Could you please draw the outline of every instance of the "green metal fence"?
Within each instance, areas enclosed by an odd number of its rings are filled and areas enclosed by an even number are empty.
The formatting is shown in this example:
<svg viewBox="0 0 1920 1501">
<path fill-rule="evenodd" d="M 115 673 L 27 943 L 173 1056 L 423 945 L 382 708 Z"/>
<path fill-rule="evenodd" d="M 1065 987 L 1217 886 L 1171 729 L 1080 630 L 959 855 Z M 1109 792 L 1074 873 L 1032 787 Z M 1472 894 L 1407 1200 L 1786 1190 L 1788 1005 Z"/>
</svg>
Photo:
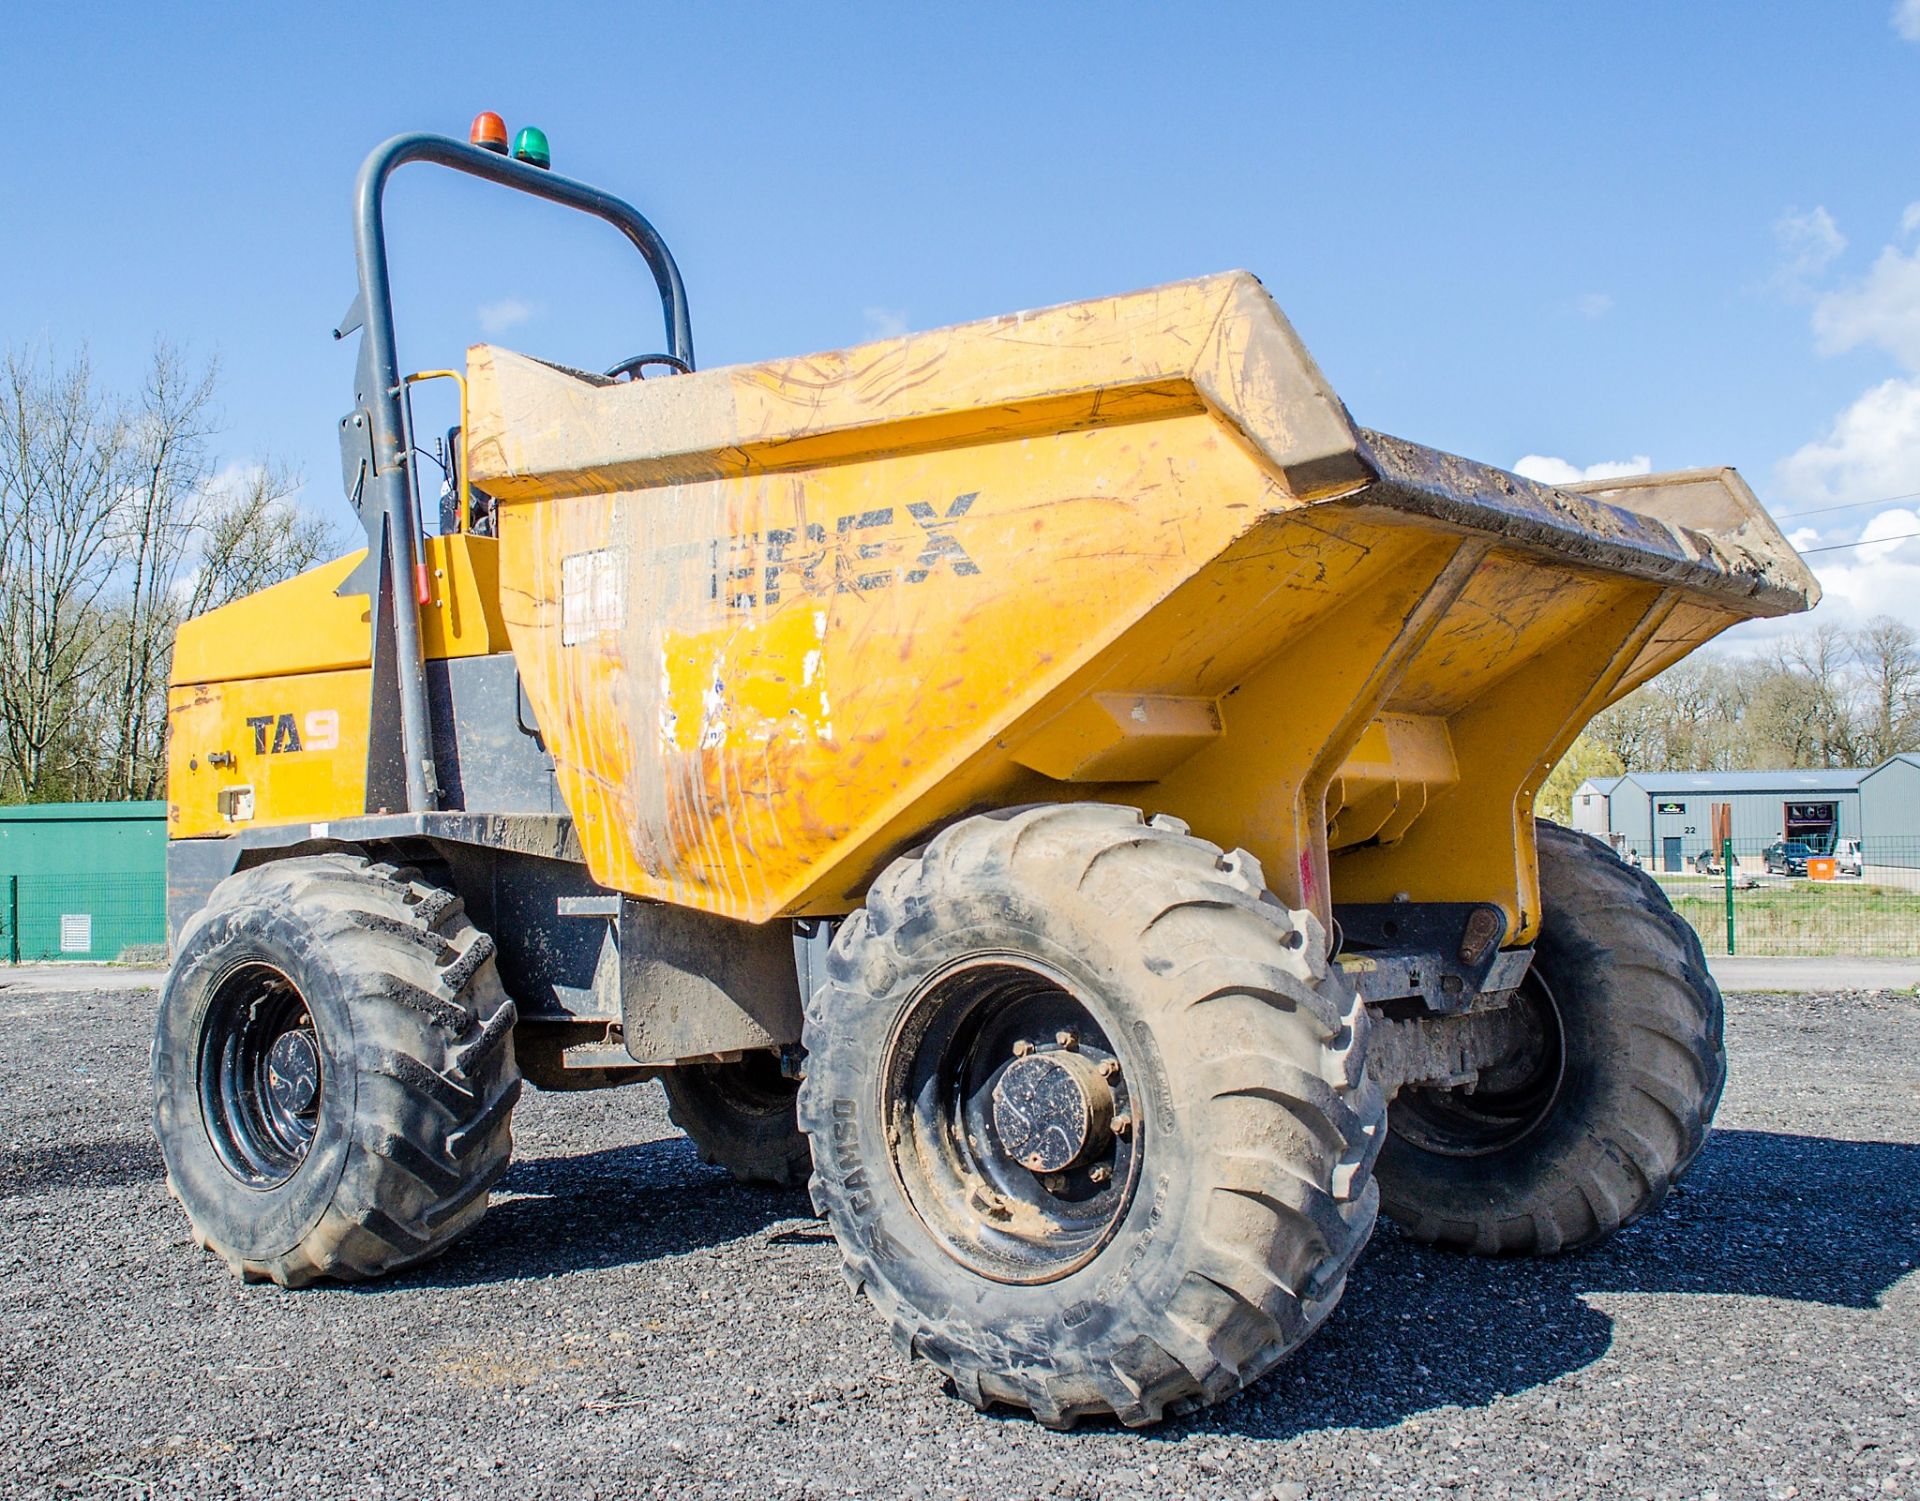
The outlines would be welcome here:
<svg viewBox="0 0 1920 1501">
<path fill-rule="evenodd" d="M 1707 953 L 1764 956 L 1920 956 L 1920 839 L 1867 838 L 1859 841 L 1779 841 L 1684 851 L 1677 860 L 1672 851 L 1622 847 L 1622 856 L 1651 871 L 1679 911 L 1699 933 Z"/>
<path fill-rule="evenodd" d="M 166 942 L 164 876 L 148 871 L 64 875 L 0 875 L 0 957 L 12 963 L 58 960 L 106 961 L 157 957 Z"/>
</svg>

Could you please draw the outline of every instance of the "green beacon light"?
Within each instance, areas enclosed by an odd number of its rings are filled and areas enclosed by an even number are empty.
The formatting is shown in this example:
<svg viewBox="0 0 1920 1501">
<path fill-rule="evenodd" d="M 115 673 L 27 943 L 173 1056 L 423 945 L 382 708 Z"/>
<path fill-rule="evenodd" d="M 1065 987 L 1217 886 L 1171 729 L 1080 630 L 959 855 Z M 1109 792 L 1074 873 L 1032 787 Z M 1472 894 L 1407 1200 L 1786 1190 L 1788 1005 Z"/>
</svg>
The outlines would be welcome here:
<svg viewBox="0 0 1920 1501">
<path fill-rule="evenodd" d="M 551 158 L 548 140 L 544 132 L 536 127 L 528 126 L 522 128 L 516 136 L 512 154 L 515 159 L 542 169 L 551 169 Z"/>
</svg>

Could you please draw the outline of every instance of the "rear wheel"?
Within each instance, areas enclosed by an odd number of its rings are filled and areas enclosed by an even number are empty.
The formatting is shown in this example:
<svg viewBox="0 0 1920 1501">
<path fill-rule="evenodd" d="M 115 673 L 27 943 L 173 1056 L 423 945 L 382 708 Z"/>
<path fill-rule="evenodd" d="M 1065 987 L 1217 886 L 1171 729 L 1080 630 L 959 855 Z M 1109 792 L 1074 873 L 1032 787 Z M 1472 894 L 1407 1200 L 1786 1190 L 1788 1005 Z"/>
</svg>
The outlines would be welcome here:
<svg viewBox="0 0 1920 1501">
<path fill-rule="evenodd" d="M 902 1351 L 935 1363 L 972 1404 L 1022 1407 L 1050 1425 L 1111 1413 L 1136 1426 L 1234 1393 L 1297 1347 L 1332 1310 L 1375 1219 L 1370 1167 L 1382 1133 L 1382 1098 L 1364 1070 L 1367 1015 L 1327 960 L 1324 929 L 1267 894 L 1258 864 L 1126 808 L 1073 804 L 967 818 L 885 871 L 833 941 L 826 983 L 808 1004 L 800 1121 L 813 1140 L 815 1205 L 832 1223 L 851 1281 L 884 1314 Z"/>
<path fill-rule="evenodd" d="M 795 1188 L 806 1182 L 810 1161 L 808 1142 L 796 1122 L 797 1082 L 783 1074 L 777 1057 L 761 1051 L 729 1063 L 687 1065 L 671 1069 L 661 1077 L 672 1122 L 687 1134 L 705 1163 L 727 1169 L 740 1182 Z"/>
<path fill-rule="evenodd" d="M 516 1013 L 495 972 L 492 941 L 465 917 L 460 898 L 407 872 L 351 855 L 333 854 L 274 862 L 227 878 L 184 933 L 161 1002 L 152 1055 L 155 1125 L 171 1190 L 188 1212 L 197 1240 L 245 1278 L 295 1286 L 322 1278 L 361 1279 L 426 1259 L 476 1223 L 511 1155 L 510 1113 L 521 1086 L 510 1039 Z"/>
<path fill-rule="evenodd" d="M 1522 1045 L 1469 1089 L 1411 1087 L 1395 1097 L 1378 1173 L 1386 1212 L 1418 1239 L 1471 1252 L 1549 1254 L 1592 1244 L 1654 1209 L 1698 1157 L 1725 1080 L 1721 999 L 1696 936 L 1651 878 L 1587 836 L 1540 821 L 1538 831 L 1543 916 L 1532 969 L 1512 1004 L 1523 1009 Z"/>
</svg>

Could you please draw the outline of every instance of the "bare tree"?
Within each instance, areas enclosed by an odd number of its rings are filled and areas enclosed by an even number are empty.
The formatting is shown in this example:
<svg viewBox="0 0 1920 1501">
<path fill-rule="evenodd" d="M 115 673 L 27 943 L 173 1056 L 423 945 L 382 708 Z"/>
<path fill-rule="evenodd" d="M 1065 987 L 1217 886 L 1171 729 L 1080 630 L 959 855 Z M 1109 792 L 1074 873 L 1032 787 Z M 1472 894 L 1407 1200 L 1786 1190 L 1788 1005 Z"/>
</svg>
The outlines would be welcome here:
<svg viewBox="0 0 1920 1501">
<path fill-rule="evenodd" d="M 125 402 L 98 387 L 84 354 L 63 367 L 49 357 L 8 354 L 0 370 L 0 678 L 0 798 L 153 797 L 164 785 L 167 690 L 175 634 L 181 621 L 307 569 L 334 549 L 334 529 L 302 513 L 293 502 L 299 479 L 271 462 L 216 468 L 212 455 L 216 365 L 196 365 L 166 344 L 157 344 L 142 388 Z"/>
<path fill-rule="evenodd" d="M 1783 665 L 1763 663 L 1743 720 L 1737 729 L 1746 747 L 1742 763 L 1752 769 L 1783 767 L 1796 768 L 1822 766 L 1823 738 L 1817 728 L 1820 713 L 1818 696 L 1808 679 Z"/>
<path fill-rule="evenodd" d="M 1601 714 L 1588 732 L 1630 771 L 1674 768 L 1729 769 L 1738 763 L 1741 748 L 1736 726 L 1753 686 L 1740 665 L 1708 657 L 1681 662 Z"/>
<path fill-rule="evenodd" d="M 1860 675 L 1865 722 L 1860 737 L 1869 760 L 1877 763 L 1913 746 L 1916 741 L 1916 719 L 1920 717 L 1920 637 L 1912 628 L 1888 616 L 1878 616 L 1853 636 L 1854 652 Z"/>
<path fill-rule="evenodd" d="M 1664 711 L 1657 695 L 1648 684 L 1605 710 L 1592 721 L 1586 733 L 1590 738 L 1607 747 L 1624 772 L 1664 769 L 1666 750 Z"/>
<path fill-rule="evenodd" d="M 1854 651 L 1847 633 L 1837 626 L 1823 623 L 1787 638 L 1781 650 L 1781 663 L 1804 684 L 1807 733 L 1812 745 L 1808 764 L 1825 768 L 1855 765 L 1858 755 L 1854 702 L 1854 685 L 1850 672 Z"/>
<path fill-rule="evenodd" d="M 1920 633 L 1889 617 L 1878 617 L 1854 632 L 1826 623 L 1783 638 L 1772 659 L 1704 656 L 1679 664 L 1596 717 L 1588 733 L 1611 750 L 1628 770 L 1713 770 L 1873 765 L 1903 750 L 1920 747 Z"/>
<path fill-rule="evenodd" d="M 0 635 L 0 728 L 6 755 L 0 789 L 31 800 L 72 794 L 95 747 L 78 742 L 73 711 L 102 657 L 102 602 L 113 580 L 115 520 L 123 492 L 129 446 L 128 425 L 122 405 L 97 388 L 85 351 L 63 366 L 51 357 L 8 352 L 0 366 Z"/>
<path fill-rule="evenodd" d="M 300 511 L 292 501 L 303 483 L 297 474 L 273 462 L 248 466 L 232 479 L 209 487 L 196 519 L 198 562 L 182 615 L 188 619 L 288 578 L 337 553 L 342 544 L 335 526 Z"/>
<path fill-rule="evenodd" d="M 196 370 L 164 343 L 157 345 L 131 421 L 128 485 L 118 510 L 114 539 L 120 573 L 120 608 L 115 648 L 119 660 L 111 795 L 123 798 L 151 797 L 158 788 L 165 719 L 164 685 L 173 635 L 181 617 L 177 588 L 194 543 L 195 514 L 209 475 L 208 441 L 212 431 L 217 364 L 211 360 Z"/>
</svg>

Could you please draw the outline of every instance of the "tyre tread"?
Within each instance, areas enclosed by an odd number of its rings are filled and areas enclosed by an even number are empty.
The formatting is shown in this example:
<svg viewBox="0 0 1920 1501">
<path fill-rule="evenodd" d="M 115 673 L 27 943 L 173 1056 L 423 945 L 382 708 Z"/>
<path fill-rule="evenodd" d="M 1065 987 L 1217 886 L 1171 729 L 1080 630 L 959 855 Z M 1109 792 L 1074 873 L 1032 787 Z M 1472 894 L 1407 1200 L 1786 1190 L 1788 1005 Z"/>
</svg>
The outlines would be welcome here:
<svg viewBox="0 0 1920 1501">
<path fill-rule="evenodd" d="M 415 871 L 352 853 L 287 858 L 239 872 L 222 883 L 182 939 L 182 947 L 219 910 L 274 903 L 303 915 L 327 944 L 338 968 L 357 976 L 351 1003 L 361 1112 L 350 1131 L 349 1153 L 331 1202 L 301 1243 L 282 1255 L 254 1260 L 236 1254 L 196 1223 L 194 1235 L 244 1278 L 295 1287 L 326 1279 L 361 1281 L 434 1256 L 479 1219 L 488 1193 L 511 1162 L 511 1112 L 523 1086 L 510 1041 L 518 1013 L 498 979 L 493 940 L 472 925 L 460 895 L 427 882 Z M 184 1205 L 188 1201 L 170 1172 L 169 1188 Z"/>
<path fill-rule="evenodd" d="M 1676 912 L 1653 877 L 1622 860 L 1602 841 L 1545 820 L 1537 820 L 1542 904 L 1550 929 L 1578 936 L 1575 981 L 1586 984 L 1588 974 L 1633 978 L 1626 994 L 1609 987 L 1603 1001 L 1612 1023 L 1623 1031 L 1615 1065 L 1629 1109 L 1619 1119 L 1597 1122 L 1533 1199 L 1499 1224 L 1432 1212 L 1416 1175 L 1400 1169 L 1381 1176 L 1386 1211 L 1415 1239 L 1477 1254 L 1555 1254 L 1588 1246 L 1653 1211 L 1691 1167 L 1705 1144 L 1726 1076 L 1721 998 L 1696 933 Z"/>
<path fill-rule="evenodd" d="M 1368 1018 L 1338 971 L 1324 964 L 1325 934 L 1308 913 L 1290 913 L 1266 893 L 1254 858 L 1197 840 L 1172 821 L 1148 823 L 1132 808 L 1083 803 L 1008 810 L 962 820 L 887 868 L 835 938 L 822 993 L 805 1018 L 811 1066 L 800 1096 L 800 1125 L 817 1137 L 832 1130 L 821 1052 L 863 987 L 884 988 L 900 970 L 901 928 L 989 871 L 1027 882 L 1018 889 L 1103 901 L 1137 941 L 1146 970 L 1185 995 L 1166 1020 L 1204 1039 L 1194 1049 L 1209 1061 L 1199 1121 L 1189 1128 L 1194 1171 L 1209 1181 L 1175 1303 L 1088 1351 L 1063 1351 L 1045 1369 L 1009 1368 L 1010 1350 L 990 1331 L 963 1331 L 906 1304 L 858 1241 L 848 1185 L 817 1165 L 808 1184 L 816 1210 L 835 1226 L 848 1282 L 875 1304 L 899 1345 L 943 1370 L 963 1401 L 1023 1408 L 1049 1427 L 1109 1413 L 1134 1427 L 1223 1398 L 1272 1367 L 1325 1317 L 1372 1230 L 1379 1200 L 1366 1178 L 1384 1131 L 1384 1100 L 1363 1069 Z M 1232 1140 L 1247 1112 L 1291 1121 L 1324 1162 L 1325 1183 L 1251 1141 Z M 1303 1261 L 1314 1267 L 1310 1288 L 1288 1288 L 1276 1269 Z"/>
</svg>

